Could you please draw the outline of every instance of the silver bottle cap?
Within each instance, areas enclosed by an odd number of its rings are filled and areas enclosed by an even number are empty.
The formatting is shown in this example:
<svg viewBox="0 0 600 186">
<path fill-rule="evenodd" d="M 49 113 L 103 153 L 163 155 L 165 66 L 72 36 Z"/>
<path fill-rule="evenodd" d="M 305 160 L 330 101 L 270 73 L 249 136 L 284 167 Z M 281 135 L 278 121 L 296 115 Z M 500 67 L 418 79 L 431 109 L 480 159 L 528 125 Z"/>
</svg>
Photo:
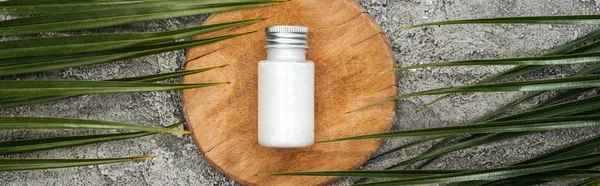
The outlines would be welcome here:
<svg viewBox="0 0 600 186">
<path fill-rule="evenodd" d="M 266 48 L 308 48 L 307 38 L 308 28 L 301 26 L 270 26 L 265 29 L 267 39 L 267 43 Z"/>
</svg>

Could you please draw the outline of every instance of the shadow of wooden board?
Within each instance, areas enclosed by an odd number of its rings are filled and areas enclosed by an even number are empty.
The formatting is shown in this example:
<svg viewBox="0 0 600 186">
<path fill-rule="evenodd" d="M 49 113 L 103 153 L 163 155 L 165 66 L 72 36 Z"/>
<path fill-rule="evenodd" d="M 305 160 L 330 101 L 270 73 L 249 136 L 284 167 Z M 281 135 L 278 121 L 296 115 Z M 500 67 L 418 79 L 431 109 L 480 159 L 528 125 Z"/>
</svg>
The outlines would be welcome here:
<svg viewBox="0 0 600 186">
<path fill-rule="evenodd" d="M 186 118 L 196 144 L 205 157 L 221 172 L 243 184 L 250 185 L 324 185 L 334 181 L 336 177 L 262 177 L 256 175 L 266 173 L 298 171 L 348 170 L 356 168 L 365 162 L 379 147 L 381 140 L 366 140 L 316 144 L 308 148 L 286 149 L 263 148 L 257 143 L 257 63 L 266 58 L 264 28 L 271 25 L 297 25 L 306 26 L 310 28 L 308 59 L 314 61 L 316 69 L 315 106 L 315 137 L 316 141 L 364 134 L 388 131 L 394 121 L 395 105 L 393 101 L 352 113 L 347 112 L 378 100 L 397 95 L 397 77 L 395 73 L 377 74 L 395 67 L 395 58 L 387 40 L 380 27 L 365 9 L 351 0 L 295 0 L 274 6 L 255 9 L 214 14 L 203 24 L 211 24 L 257 18 L 268 18 L 262 22 L 225 31 L 201 36 L 203 38 L 226 34 L 259 31 L 251 34 L 205 46 L 193 48 L 187 52 L 185 69 L 189 70 L 222 65 L 228 65 L 227 67 L 195 75 L 184 77 L 183 83 L 218 82 L 232 82 L 228 85 L 183 91 L 183 105 Z"/>
</svg>

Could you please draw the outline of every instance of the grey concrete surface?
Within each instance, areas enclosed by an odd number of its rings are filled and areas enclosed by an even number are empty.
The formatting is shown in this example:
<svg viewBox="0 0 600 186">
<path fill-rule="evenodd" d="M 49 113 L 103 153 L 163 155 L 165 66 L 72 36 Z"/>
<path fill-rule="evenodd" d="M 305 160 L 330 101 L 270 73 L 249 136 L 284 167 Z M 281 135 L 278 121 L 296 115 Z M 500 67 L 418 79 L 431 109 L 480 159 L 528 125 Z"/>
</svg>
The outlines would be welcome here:
<svg viewBox="0 0 600 186">
<path fill-rule="evenodd" d="M 404 25 L 453 19 L 535 15 L 596 14 L 600 12 L 600 1 L 596 0 L 434 0 L 359 0 L 383 27 L 394 49 L 399 65 L 403 66 L 449 60 L 529 56 L 541 54 L 555 46 L 592 31 L 594 26 L 504 25 L 467 25 L 420 28 L 404 31 L 397 29 Z M 62 185 L 239 185 L 210 166 L 197 150 L 189 136 L 163 134 L 136 139 L 9 156 L 17 158 L 99 158 L 144 155 L 159 155 L 156 159 L 141 162 L 61 169 L 0 173 L 0 185 Z M 179 92 L 146 93 L 102 95 L 91 95 L 46 103 L 0 110 L 1 116 L 36 116 L 69 117 L 141 123 L 152 125 L 167 125 L 183 120 Z M 456 152 L 437 160 L 427 167 L 433 169 L 458 169 L 495 167 L 509 164 L 575 141 L 590 137 L 599 131 L 586 129 L 546 132 Z M 458 96 L 440 101 L 422 112 L 416 113 L 417 108 L 436 97 L 420 97 L 403 100 L 398 103 L 398 118 L 393 129 L 409 129 L 456 125 L 471 121 L 511 100 L 515 99 L 524 93 L 491 93 Z M 175 71 L 181 69 L 184 51 L 176 51 L 132 60 L 93 66 L 10 77 L 3 79 L 90 79 L 95 80 Z M 461 67 L 450 68 L 421 69 L 399 73 L 399 85 L 401 93 L 451 86 L 470 84 L 509 67 Z M 87 31 L 83 33 L 139 31 L 155 31 L 200 25 L 207 16 L 197 16 Z M 424 151 L 429 145 L 424 145 L 411 148 L 367 162 L 362 168 L 369 169 L 383 168 Z M 0 140 L 19 139 L 94 133 L 85 131 L 12 131 L 0 133 Z M 554 75 L 564 76 L 582 66 L 545 70 L 522 78 L 539 78 Z M 378 153 L 397 147 L 415 139 L 396 139 L 385 141 Z M 356 179 L 342 179 L 332 185 L 348 185 Z M 0 16 L 0 20 L 11 18 L 7 16 Z M 563 185 L 567 183 L 555 183 L 551 185 Z"/>
</svg>

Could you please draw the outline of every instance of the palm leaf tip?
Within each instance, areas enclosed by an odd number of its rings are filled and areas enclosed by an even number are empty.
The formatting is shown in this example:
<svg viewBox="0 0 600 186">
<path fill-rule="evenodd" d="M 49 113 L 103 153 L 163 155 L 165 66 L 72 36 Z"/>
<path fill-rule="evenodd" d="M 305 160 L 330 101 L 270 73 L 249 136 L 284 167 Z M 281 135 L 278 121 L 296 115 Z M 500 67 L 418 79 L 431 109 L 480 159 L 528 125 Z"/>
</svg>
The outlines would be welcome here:
<svg viewBox="0 0 600 186">
<path fill-rule="evenodd" d="M 171 133 L 180 134 L 186 134 L 187 135 L 192 133 L 190 131 L 180 130 L 172 130 Z"/>
<path fill-rule="evenodd" d="M 387 70 L 377 73 L 380 75 L 389 73 L 398 71 L 394 69 L 391 70 Z"/>
<path fill-rule="evenodd" d="M 363 110 L 374 106 L 383 103 L 390 101 L 392 101 L 397 100 L 393 97 L 385 99 L 378 101 L 374 102 L 361 107 L 353 110 L 347 111 L 345 114 L 351 113 Z"/>
<path fill-rule="evenodd" d="M 317 144 L 325 143 L 336 142 L 352 140 L 366 139 L 368 138 L 359 138 L 364 136 L 356 136 L 354 137 L 341 138 L 325 140 L 317 141 L 314 143 Z"/>
</svg>

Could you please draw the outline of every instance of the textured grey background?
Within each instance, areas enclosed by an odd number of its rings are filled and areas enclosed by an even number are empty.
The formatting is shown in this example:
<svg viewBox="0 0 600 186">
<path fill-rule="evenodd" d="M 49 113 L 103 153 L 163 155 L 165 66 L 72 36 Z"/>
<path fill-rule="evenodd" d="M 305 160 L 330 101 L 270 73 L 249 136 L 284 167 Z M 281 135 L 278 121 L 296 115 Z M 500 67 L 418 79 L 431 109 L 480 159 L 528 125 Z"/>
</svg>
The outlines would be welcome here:
<svg viewBox="0 0 600 186">
<path fill-rule="evenodd" d="M 529 15 L 594 14 L 600 13 L 600 1 L 590 0 L 472 0 L 360 0 L 382 26 L 390 40 L 398 61 L 402 66 L 448 60 L 527 56 L 538 55 L 557 45 L 592 31 L 596 27 L 588 26 L 509 25 L 450 26 L 422 28 L 403 31 L 397 29 L 403 25 L 452 19 Z M 11 156 L 22 158 L 97 158 L 145 155 L 159 155 L 155 159 L 139 162 L 63 169 L 0 173 L 0 185 L 227 185 L 237 185 L 237 183 L 219 173 L 200 155 L 189 136 L 163 134 L 143 138 Z M 179 92 L 146 93 L 102 95 L 90 95 L 47 103 L 0 110 L 2 116 L 38 116 L 69 117 L 141 123 L 152 125 L 168 125 L 182 120 Z M 441 169 L 487 168 L 510 164 L 574 141 L 590 137 L 598 132 L 593 130 L 569 130 L 543 133 L 453 153 L 434 162 L 428 168 Z M 414 113 L 417 108 L 435 97 L 421 97 L 399 101 L 398 112 L 399 117 L 394 129 L 407 129 L 455 125 L 470 121 L 517 97 L 523 93 L 493 93 L 489 94 L 470 94 L 443 100 L 420 113 Z M 123 77 L 181 70 L 184 51 L 176 51 L 115 63 L 11 77 L 4 79 L 88 79 L 97 80 L 118 77 Z M 501 71 L 507 67 L 451 68 L 422 69 L 400 73 L 399 85 L 401 93 L 405 93 L 433 88 L 470 84 Z M 200 25 L 207 16 L 197 16 L 81 32 L 84 33 L 140 31 L 156 31 Z M 0 140 L 32 138 L 93 133 L 88 131 L 28 131 L 0 132 Z M 427 145 L 412 148 L 368 162 L 363 168 L 382 168 L 423 151 Z M 581 66 L 545 70 L 523 78 L 542 77 L 549 75 L 563 76 Z M 399 146 L 414 139 L 386 140 L 379 152 Z M 353 179 L 342 179 L 333 185 L 346 185 L 352 183 Z M 7 16 L 0 16 L 0 20 L 11 18 Z"/>
</svg>

